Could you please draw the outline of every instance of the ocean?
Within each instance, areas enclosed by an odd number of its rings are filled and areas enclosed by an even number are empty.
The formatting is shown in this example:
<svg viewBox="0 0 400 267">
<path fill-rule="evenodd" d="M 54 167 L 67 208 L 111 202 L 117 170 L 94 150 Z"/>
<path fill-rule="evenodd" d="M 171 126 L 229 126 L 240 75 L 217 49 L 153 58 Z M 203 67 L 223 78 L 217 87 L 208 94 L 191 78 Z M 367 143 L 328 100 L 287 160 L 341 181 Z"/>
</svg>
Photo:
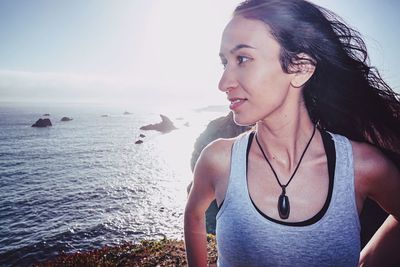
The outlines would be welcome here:
<svg viewBox="0 0 400 267">
<path fill-rule="evenodd" d="M 146 239 L 157 239 L 164 235 L 170 238 L 183 238 L 183 212 L 186 199 L 186 187 L 191 180 L 190 160 L 195 140 L 204 129 L 209 121 L 228 113 L 221 111 L 212 112 L 189 110 L 139 110 L 97 105 L 73 104 L 24 104 L 0 103 L 0 266 L 24 266 L 49 259 L 63 252 L 71 253 Z M 178 129 L 165 134 L 155 131 L 141 131 L 140 126 L 160 122 L 160 113 L 169 117 Z M 47 113 L 54 126 L 44 128 L 33 128 L 32 124 Z M 60 121 L 63 116 L 74 118 L 67 122 Z M 134 144 L 138 140 L 142 140 L 143 144 Z M 130 111 L 130 115 L 124 115 L 124 111 Z"/>
</svg>

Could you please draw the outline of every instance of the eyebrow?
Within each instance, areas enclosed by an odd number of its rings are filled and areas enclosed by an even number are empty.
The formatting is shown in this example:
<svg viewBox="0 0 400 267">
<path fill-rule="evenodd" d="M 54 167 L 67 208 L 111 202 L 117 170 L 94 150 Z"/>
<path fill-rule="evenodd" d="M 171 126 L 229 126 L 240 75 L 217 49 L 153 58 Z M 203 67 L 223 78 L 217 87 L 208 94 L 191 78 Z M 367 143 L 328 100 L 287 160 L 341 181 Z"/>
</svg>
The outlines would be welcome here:
<svg viewBox="0 0 400 267">
<path fill-rule="evenodd" d="M 230 53 L 232 53 L 232 54 L 238 50 L 244 48 L 248 48 L 255 49 L 255 48 L 249 45 L 243 44 L 240 44 L 236 45 L 232 50 L 231 48 Z"/>
<path fill-rule="evenodd" d="M 238 49 L 239 50 L 243 48 L 247 48 L 254 49 L 256 48 L 246 44 L 239 44 L 237 45 L 232 49 L 230 51 L 231 54 L 235 53 Z M 221 53 L 218 54 L 221 56 L 223 56 L 223 54 Z"/>
</svg>

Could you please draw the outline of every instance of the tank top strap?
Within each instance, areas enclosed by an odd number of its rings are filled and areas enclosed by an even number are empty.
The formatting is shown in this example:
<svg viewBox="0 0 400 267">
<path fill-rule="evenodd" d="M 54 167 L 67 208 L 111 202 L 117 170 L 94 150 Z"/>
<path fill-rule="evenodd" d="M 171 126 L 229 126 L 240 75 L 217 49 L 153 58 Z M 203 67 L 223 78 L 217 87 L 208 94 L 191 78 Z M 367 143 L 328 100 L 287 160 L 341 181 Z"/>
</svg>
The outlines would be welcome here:
<svg viewBox="0 0 400 267">
<path fill-rule="evenodd" d="M 350 140 L 344 136 L 337 134 L 330 133 L 334 141 L 336 150 L 336 160 L 337 162 L 335 170 L 335 187 L 333 195 L 333 201 L 332 205 L 334 205 L 336 211 L 340 211 L 347 214 L 347 216 L 352 217 L 356 228 L 360 230 L 360 224 L 356 202 L 355 184 L 354 169 L 354 165 L 352 147 Z"/>
<path fill-rule="evenodd" d="M 216 216 L 217 219 L 223 213 L 227 206 L 229 206 L 232 201 L 239 201 L 245 200 L 248 194 L 246 188 L 247 188 L 246 181 L 247 174 L 246 173 L 247 169 L 246 162 L 247 155 L 246 152 L 249 141 L 249 137 L 252 132 L 253 131 L 249 131 L 242 134 L 237 137 L 232 146 L 231 157 L 230 171 L 227 189 L 224 200 Z"/>
</svg>

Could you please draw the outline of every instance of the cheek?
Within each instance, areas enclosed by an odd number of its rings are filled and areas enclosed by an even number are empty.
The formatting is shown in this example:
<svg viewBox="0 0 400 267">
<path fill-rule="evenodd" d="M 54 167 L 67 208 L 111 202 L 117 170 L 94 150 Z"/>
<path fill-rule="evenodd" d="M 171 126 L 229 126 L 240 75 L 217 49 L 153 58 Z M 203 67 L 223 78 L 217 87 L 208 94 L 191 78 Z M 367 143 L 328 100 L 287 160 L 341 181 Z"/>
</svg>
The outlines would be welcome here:
<svg viewBox="0 0 400 267">
<path fill-rule="evenodd" d="M 244 76 L 245 86 L 250 94 L 254 94 L 260 97 L 267 95 L 271 96 L 277 94 L 279 95 L 286 92 L 290 84 L 290 76 L 282 71 L 278 65 L 278 67 L 274 66 L 273 68 L 254 68 L 249 74 Z"/>
<path fill-rule="evenodd" d="M 252 80 L 248 80 L 248 82 L 251 87 L 249 87 L 252 102 L 256 105 L 255 106 L 263 110 L 266 109 L 274 109 L 282 105 L 287 97 L 290 87 L 290 76 L 280 70 L 268 70 L 264 72 L 254 76 Z"/>
</svg>

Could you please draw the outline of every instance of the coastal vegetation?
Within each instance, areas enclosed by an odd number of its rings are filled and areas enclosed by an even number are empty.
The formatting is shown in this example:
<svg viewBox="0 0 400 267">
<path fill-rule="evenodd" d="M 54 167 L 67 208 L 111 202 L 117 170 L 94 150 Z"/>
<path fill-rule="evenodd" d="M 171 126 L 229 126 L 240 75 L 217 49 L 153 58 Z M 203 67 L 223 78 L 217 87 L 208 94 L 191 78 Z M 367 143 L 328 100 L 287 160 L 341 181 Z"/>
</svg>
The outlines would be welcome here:
<svg viewBox="0 0 400 267">
<path fill-rule="evenodd" d="M 101 267 L 121 266 L 138 266 L 142 267 L 159 266 L 187 266 L 184 242 L 180 240 L 164 238 L 160 240 L 143 240 L 138 243 L 127 243 L 117 246 L 112 247 L 108 246 L 90 251 L 67 254 L 61 254 L 52 260 L 32 265 L 38 267 L 73 266 Z M 215 235 L 207 235 L 208 247 L 208 260 L 209 266 L 216 266 L 217 257 Z"/>
</svg>

